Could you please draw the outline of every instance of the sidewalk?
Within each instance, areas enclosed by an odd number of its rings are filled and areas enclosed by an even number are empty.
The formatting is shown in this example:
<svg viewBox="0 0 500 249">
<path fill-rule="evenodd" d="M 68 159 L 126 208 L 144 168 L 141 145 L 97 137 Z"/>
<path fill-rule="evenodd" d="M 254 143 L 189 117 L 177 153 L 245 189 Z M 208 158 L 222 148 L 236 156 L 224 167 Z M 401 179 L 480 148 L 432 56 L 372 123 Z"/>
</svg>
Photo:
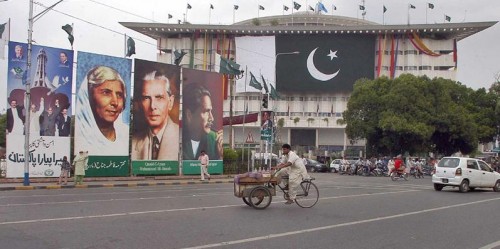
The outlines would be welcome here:
<svg viewBox="0 0 500 249">
<path fill-rule="evenodd" d="M 161 176 L 119 177 L 94 177 L 84 178 L 83 185 L 79 185 L 75 186 L 72 177 L 68 179 L 68 185 L 58 185 L 58 178 L 30 178 L 30 186 L 23 186 L 23 178 L 6 179 L 1 177 L 0 182 L 0 191 L 17 190 L 51 189 L 89 188 L 112 187 L 131 187 L 154 186 L 177 185 L 200 184 L 231 183 L 233 183 L 233 175 L 212 175 L 211 180 L 200 181 L 199 176 Z"/>
</svg>

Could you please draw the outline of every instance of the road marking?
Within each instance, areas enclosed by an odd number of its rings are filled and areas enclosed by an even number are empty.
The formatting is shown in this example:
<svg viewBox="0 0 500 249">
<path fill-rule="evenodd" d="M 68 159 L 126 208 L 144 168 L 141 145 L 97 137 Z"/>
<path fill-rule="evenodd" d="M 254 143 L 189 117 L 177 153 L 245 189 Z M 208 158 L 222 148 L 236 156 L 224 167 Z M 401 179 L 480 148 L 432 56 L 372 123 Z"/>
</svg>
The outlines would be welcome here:
<svg viewBox="0 0 500 249">
<path fill-rule="evenodd" d="M 182 187 L 166 188 L 161 190 L 147 190 L 145 186 L 145 190 L 137 190 L 123 189 L 123 191 L 103 192 L 94 192 L 90 193 L 87 191 L 84 193 L 77 193 L 51 194 L 29 195 L 24 195 L 4 196 L 0 196 L 0 199 L 19 198 L 29 198 L 46 197 L 50 197 L 83 196 L 106 195 L 126 194 L 149 193 L 154 193 L 170 191 L 180 192 L 181 191 L 194 191 L 192 190 L 201 191 L 211 191 L 219 189 L 223 189 L 225 190 L 228 188 L 193 188 L 190 186 L 184 186 Z M 61 191 L 70 190 L 72 189 L 61 189 Z M 172 187 L 172 185 L 167 186 Z M 100 188 L 103 189 L 105 188 Z"/>
<path fill-rule="evenodd" d="M 157 210 L 137 212 L 131 212 L 121 213 L 102 215 L 78 216 L 74 217 L 69 217 L 46 219 L 41 219 L 18 221 L 0 222 L 0 225 L 21 224 L 31 223 L 46 222 L 59 221 L 72 220 L 85 219 L 100 218 L 122 216 L 130 215 L 151 214 L 156 213 L 177 212 L 184 211 L 201 210 L 221 208 L 238 207 L 245 205 L 240 204 L 235 205 L 231 205 L 213 206 L 205 207 L 185 208 L 177 209 Z M 395 191 L 387 192 L 350 195 L 341 196 L 325 197 L 319 199 L 321 200 L 334 199 L 359 197 L 379 195 L 387 194 L 402 193 L 420 191 L 418 190 L 408 190 L 404 191 Z M 90 201 L 75 201 L 69 203 L 84 203 Z M 157 199 L 160 197 L 150 197 L 153 199 Z M 274 202 L 277 203 L 281 203 L 286 201 Z M 167 198 L 172 198 L 171 196 Z"/>
<path fill-rule="evenodd" d="M 407 216 L 414 215 L 431 212 L 460 207 L 472 205 L 487 202 L 496 201 L 500 200 L 500 198 L 496 198 L 471 202 L 452 205 L 435 208 L 426 209 L 418 211 L 404 213 L 382 217 L 350 222 L 326 226 L 319 227 L 288 232 L 250 238 L 238 240 L 221 242 L 217 243 L 199 246 L 184 248 L 185 249 L 197 249 L 218 247 L 232 245 L 240 244 L 264 240 L 283 237 L 297 235 L 302 235 L 305 233 L 309 233 L 319 231 L 332 229 L 342 227 L 368 223 L 390 219 L 399 218 Z M 485 247 L 488 248 L 493 248 L 491 247 Z"/>
<path fill-rule="evenodd" d="M 127 201 L 146 200 L 169 199 L 174 198 L 197 197 L 214 196 L 218 196 L 222 195 L 227 196 L 228 194 L 234 192 L 214 192 L 210 193 L 202 193 L 194 195 L 173 196 L 153 197 L 148 197 L 126 198 L 115 198 L 109 199 L 87 200 L 70 201 L 52 202 L 44 202 L 30 203 L 8 204 L 0 204 L 0 207 L 5 207 L 26 206 L 50 205 L 61 204 L 74 204 L 89 203 L 100 202 L 123 201 Z"/>
<path fill-rule="evenodd" d="M 202 210 L 211 209 L 234 207 L 243 206 L 240 204 L 236 205 L 225 205 L 221 206 L 203 207 L 185 208 L 179 209 L 157 210 L 150 211 L 134 212 L 118 213 L 112 214 L 98 215 L 84 216 L 66 217 L 62 218 L 42 219 L 28 220 L 22 221 L 0 222 L 0 225 L 23 224 L 31 223 L 46 222 L 59 221 L 72 220 L 87 219 L 100 218 L 115 217 L 131 215 L 137 215 L 157 213 L 184 211 Z"/>
<path fill-rule="evenodd" d="M 494 249 L 492 248 L 500 247 L 500 241 L 498 241 L 487 245 L 480 248 L 478 249 Z"/>
</svg>

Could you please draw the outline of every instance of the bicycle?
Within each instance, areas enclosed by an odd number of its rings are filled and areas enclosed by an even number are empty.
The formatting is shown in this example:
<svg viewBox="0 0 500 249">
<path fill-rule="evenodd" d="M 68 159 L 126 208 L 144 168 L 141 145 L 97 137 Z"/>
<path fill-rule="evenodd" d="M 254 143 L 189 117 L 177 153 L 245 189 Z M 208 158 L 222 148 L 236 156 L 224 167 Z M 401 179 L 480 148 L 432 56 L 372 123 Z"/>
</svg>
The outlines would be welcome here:
<svg viewBox="0 0 500 249">
<path fill-rule="evenodd" d="M 234 192 L 235 196 L 242 199 L 244 203 L 256 209 L 265 209 L 271 204 L 272 196 L 276 196 L 276 185 L 282 191 L 285 200 L 289 200 L 288 180 L 288 176 L 281 177 L 283 181 L 278 181 L 278 178 L 274 175 L 271 176 L 258 178 L 248 177 L 240 178 L 238 181 L 234 183 Z M 312 181 L 316 179 L 314 178 L 304 180 L 299 184 L 295 201 L 297 205 L 303 208 L 311 208 L 319 201 L 319 191 L 316 185 Z"/>
<path fill-rule="evenodd" d="M 306 179 L 301 182 L 297 191 L 295 202 L 297 205 L 303 208 L 310 208 L 314 206 L 318 202 L 319 198 L 319 191 L 316 185 L 312 181 L 316 179 L 312 177 L 310 179 Z M 289 195 L 288 180 L 288 176 L 282 176 L 282 181 L 277 185 L 283 193 L 285 200 L 289 200 Z"/>
</svg>

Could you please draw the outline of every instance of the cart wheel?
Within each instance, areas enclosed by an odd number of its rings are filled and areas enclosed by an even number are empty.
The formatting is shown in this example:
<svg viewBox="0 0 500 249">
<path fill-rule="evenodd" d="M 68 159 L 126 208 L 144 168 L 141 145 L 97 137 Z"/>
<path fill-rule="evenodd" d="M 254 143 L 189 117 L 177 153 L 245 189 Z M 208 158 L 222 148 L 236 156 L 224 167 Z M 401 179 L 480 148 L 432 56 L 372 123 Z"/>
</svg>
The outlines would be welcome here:
<svg viewBox="0 0 500 249">
<path fill-rule="evenodd" d="M 265 187 L 263 186 L 260 186 L 256 187 L 250 192 L 249 201 L 252 207 L 256 208 L 257 209 L 263 209 L 267 208 L 270 204 L 272 200 L 271 192 Z"/>
<path fill-rule="evenodd" d="M 242 197 L 243 202 L 247 205 L 250 206 L 252 206 L 248 200 L 244 197 Z"/>
</svg>

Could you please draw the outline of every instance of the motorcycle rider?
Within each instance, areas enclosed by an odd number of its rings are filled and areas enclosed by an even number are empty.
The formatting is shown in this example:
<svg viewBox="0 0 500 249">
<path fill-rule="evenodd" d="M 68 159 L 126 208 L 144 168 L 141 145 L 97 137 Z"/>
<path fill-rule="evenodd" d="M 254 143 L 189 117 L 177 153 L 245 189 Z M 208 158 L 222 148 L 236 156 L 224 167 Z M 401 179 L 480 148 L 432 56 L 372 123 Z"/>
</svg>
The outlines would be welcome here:
<svg viewBox="0 0 500 249">
<path fill-rule="evenodd" d="M 344 155 L 340 163 L 341 171 L 341 172 L 346 173 L 348 173 L 349 175 L 350 167 L 351 166 L 349 161 L 347 160 L 345 156 Z"/>
<path fill-rule="evenodd" d="M 394 171 L 399 172 L 404 172 L 405 168 L 402 158 L 402 156 L 400 153 L 396 158 L 394 162 L 394 169 L 389 173 L 393 173 Z"/>
</svg>

